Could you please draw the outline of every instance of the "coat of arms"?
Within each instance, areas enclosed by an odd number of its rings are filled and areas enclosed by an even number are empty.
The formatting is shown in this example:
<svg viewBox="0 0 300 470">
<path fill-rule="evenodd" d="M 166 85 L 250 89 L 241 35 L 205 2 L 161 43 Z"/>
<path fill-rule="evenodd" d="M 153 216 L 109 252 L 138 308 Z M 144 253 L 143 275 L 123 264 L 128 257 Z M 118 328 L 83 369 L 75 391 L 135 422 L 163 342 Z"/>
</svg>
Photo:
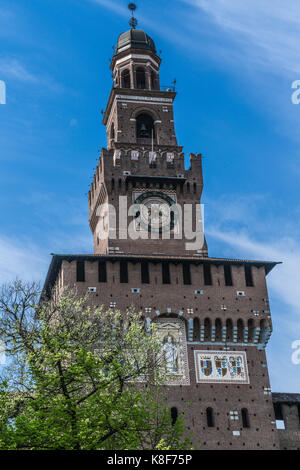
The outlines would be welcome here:
<svg viewBox="0 0 300 470">
<path fill-rule="evenodd" d="M 215 356 L 214 358 L 215 364 L 216 369 L 219 376 L 224 377 L 227 373 L 228 369 L 227 364 L 227 359 L 224 355 L 223 357 L 219 356 Z"/>
<path fill-rule="evenodd" d="M 242 375 L 243 370 L 242 365 L 242 358 L 239 356 L 234 356 L 236 357 L 230 356 L 229 358 L 229 362 L 230 372 L 232 376 L 238 376 Z"/>
<path fill-rule="evenodd" d="M 201 372 L 206 376 L 208 376 L 212 374 L 212 361 L 208 358 L 203 358 L 205 359 L 201 359 L 200 364 L 201 362 Z"/>
</svg>

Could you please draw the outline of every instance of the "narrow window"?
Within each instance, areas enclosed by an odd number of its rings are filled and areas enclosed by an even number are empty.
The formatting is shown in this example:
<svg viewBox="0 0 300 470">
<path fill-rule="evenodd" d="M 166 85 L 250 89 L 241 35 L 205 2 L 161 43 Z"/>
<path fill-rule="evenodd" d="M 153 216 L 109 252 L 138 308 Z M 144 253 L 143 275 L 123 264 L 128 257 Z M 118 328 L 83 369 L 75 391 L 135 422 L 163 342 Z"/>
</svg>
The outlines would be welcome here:
<svg viewBox="0 0 300 470">
<path fill-rule="evenodd" d="M 182 264 L 183 274 L 183 282 L 184 284 L 189 285 L 191 284 L 191 277 L 190 264 L 188 263 L 184 263 Z"/>
<path fill-rule="evenodd" d="M 225 285 L 228 286 L 232 286 L 233 284 L 232 279 L 232 275 L 231 266 L 227 264 L 224 265 L 224 269 Z"/>
<path fill-rule="evenodd" d="M 281 403 L 275 403 L 274 406 L 275 416 L 276 420 L 282 420 L 284 419 L 283 416 Z"/>
<path fill-rule="evenodd" d="M 209 427 L 214 427 L 214 417 L 213 410 L 212 408 L 208 408 L 206 409 L 207 425 Z"/>
<path fill-rule="evenodd" d="M 207 317 L 204 321 L 204 327 L 205 333 L 204 340 L 206 341 L 210 341 L 211 337 L 211 320 L 208 318 Z"/>
<path fill-rule="evenodd" d="M 99 261 L 98 266 L 98 282 L 107 282 L 107 275 L 106 262 L 104 261 Z"/>
<path fill-rule="evenodd" d="M 169 263 L 167 262 L 163 262 L 162 265 L 162 280 L 163 284 L 170 284 L 171 280 L 170 279 L 170 270 Z"/>
<path fill-rule="evenodd" d="M 274 403 L 274 407 L 276 424 L 276 428 L 284 430 L 285 428 L 285 423 L 283 414 L 282 410 L 282 406 L 281 403 Z"/>
<path fill-rule="evenodd" d="M 222 323 L 221 319 L 217 318 L 215 322 L 215 339 L 217 342 L 222 340 Z"/>
<path fill-rule="evenodd" d="M 121 261 L 120 264 L 120 282 L 123 283 L 128 283 L 128 263 L 125 261 Z"/>
<path fill-rule="evenodd" d="M 244 323 L 242 319 L 238 319 L 237 322 L 237 336 L 238 342 L 243 342 L 244 332 Z"/>
<path fill-rule="evenodd" d="M 110 139 L 113 140 L 115 139 L 115 132 L 114 123 L 112 123 L 110 131 Z"/>
<path fill-rule="evenodd" d="M 206 263 L 203 264 L 204 274 L 204 281 L 205 285 L 212 285 L 211 268 L 210 264 Z"/>
<path fill-rule="evenodd" d="M 248 410 L 245 408 L 244 407 L 241 411 L 242 421 L 243 428 L 249 428 L 250 426 Z"/>
<path fill-rule="evenodd" d="M 142 283 L 149 284 L 150 280 L 149 275 L 149 266 L 148 262 L 142 262 L 141 265 L 141 279 Z"/>
<path fill-rule="evenodd" d="M 85 268 L 84 261 L 77 261 L 76 278 L 77 282 L 84 282 L 85 280 Z"/>
<path fill-rule="evenodd" d="M 176 407 L 172 407 L 171 410 L 171 422 L 172 426 L 174 426 L 177 420 L 178 415 L 178 411 Z"/>
<path fill-rule="evenodd" d="M 248 265 L 246 265 L 244 266 L 245 270 L 245 278 L 246 286 L 250 286 L 250 287 L 254 285 L 253 280 L 252 271 L 252 267 Z"/>
</svg>

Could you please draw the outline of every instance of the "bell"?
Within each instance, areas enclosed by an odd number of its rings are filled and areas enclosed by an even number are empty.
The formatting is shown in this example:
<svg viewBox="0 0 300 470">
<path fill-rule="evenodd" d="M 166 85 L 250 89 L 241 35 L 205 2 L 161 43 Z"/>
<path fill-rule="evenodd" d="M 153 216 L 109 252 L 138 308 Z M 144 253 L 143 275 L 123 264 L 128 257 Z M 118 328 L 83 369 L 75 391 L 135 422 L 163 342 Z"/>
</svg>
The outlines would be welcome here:
<svg viewBox="0 0 300 470">
<path fill-rule="evenodd" d="M 144 138 L 145 136 L 145 138 L 149 137 L 149 131 L 146 127 L 144 123 L 143 122 L 140 128 L 140 137 Z"/>
</svg>

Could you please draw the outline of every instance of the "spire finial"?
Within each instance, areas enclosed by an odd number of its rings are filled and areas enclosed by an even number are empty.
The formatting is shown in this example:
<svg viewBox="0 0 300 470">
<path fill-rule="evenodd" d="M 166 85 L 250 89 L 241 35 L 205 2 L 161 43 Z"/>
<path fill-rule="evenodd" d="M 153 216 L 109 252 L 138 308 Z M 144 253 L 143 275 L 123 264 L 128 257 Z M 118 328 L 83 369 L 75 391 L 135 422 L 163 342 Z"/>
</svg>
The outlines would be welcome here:
<svg viewBox="0 0 300 470">
<path fill-rule="evenodd" d="M 129 3 L 128 6 L 128 8 L 131 12 L 132 16 L 129 21 L 129 25 L 130 25 L 132 29 L 135 29 L 138 23 L 137 19 L 134 16 L 134 12 L 137 8 L 136 4 L 134 3 Z"/>
</svg>

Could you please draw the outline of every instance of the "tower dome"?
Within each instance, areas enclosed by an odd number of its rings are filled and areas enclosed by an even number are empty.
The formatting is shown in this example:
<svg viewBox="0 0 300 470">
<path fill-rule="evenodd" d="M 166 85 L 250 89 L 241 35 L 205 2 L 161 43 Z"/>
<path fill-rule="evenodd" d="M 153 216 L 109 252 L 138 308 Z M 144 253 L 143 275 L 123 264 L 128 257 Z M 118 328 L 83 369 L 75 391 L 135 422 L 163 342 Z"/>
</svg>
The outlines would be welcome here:
<svg viewBox="0 0 300 470">
<path fill-rule="evenodd" d="M 156 50 L 154 42 L 151 37 L 146 34 L 143 30 L 131 29 L 119 35 L 116 49 L 114 55 L 116 55 L 128 49 L 138 49 L 149 50 L 156 53 Z"/>
</svg>

